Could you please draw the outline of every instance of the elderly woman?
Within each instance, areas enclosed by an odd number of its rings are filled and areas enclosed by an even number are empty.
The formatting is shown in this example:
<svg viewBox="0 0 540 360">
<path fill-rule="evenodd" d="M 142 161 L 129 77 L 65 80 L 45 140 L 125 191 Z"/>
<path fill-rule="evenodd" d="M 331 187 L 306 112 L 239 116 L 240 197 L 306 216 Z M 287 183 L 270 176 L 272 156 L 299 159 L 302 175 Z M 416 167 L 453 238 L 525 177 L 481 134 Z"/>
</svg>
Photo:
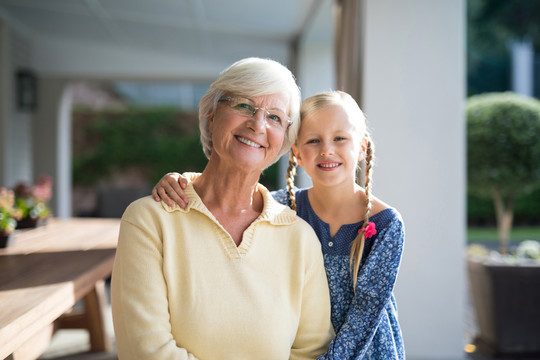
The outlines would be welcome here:
<svg viewBox="0 0 540 360">
<path fill-rule="evenodd" d="M 199 117 L 203 149 L 209 161 L 202 174 L 184 189 L 190 201 L 186 209 L 155 202 L 150 196 L 137 200 L 128 207 L 123 215 L 117 252 L 112 279 L 112 309 L 119 359 L 220 359 L 314 359 L 325 351 L 333 335 L 330 319 L 329 292 L 319 243 L 312 228 L 287 207 L 280 205 L 258 181 L 261 171 L 276 161 L 294 143 L 298 130 L 299 90 L 290 71 L 272 60 L 249 58 L 237 62 L 224 71 L 212 85 L 200 102 Z"/>
</svg>

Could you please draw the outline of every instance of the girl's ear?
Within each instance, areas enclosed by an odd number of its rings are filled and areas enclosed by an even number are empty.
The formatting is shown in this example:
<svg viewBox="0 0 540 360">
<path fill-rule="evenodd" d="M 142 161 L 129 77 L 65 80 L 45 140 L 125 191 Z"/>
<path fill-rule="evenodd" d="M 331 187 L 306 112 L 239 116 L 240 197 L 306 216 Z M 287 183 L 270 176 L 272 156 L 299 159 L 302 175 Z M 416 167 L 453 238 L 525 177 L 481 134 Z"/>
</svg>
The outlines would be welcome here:
<svg viewBox="0 0 540 360">
<path fill-rule="evenodd" d="M 360 143 L 361 147 L 358 159 L 358 162 L 360 162 L 365 159 L 368 145 L 368 140 L 365 136 L 361 141 Z"/>
<path fill-rule="evenodd" d="M 301 158 L 300 153 L 296 145 L 293 145 L 292 148 L 292 150 L 297 160 L 298 164 L 298 165 L 303 167 L 302 159 Z"/>
</svg>

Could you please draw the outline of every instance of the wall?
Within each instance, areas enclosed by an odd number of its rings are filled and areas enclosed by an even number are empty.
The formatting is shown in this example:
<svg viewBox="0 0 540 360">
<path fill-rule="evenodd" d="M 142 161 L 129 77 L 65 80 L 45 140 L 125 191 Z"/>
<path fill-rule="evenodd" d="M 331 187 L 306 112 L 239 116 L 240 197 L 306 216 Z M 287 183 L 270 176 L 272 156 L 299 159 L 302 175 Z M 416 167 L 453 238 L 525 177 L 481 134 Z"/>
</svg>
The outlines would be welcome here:
<svg viewBox="0 0 540 360">
<path fill-rule="evenodd" d="M 33 182 L 32 165 L 32 129 L 33 113 L 19 110 L 16 105 L 16 73 L 18 69 L 29 68 L 30 64 L 30 44 L 28 39 L 11 27 L 5 22 L 0 19 L 0 186 L 12 187 L 19 181 Z"/>
<path fill-rule="evenodd" d="M 465 4 L 463 0 L 450 1 L 410 0 L 405 2 L 394 0 L 364 0 L 366 25 L 365 29 L 364 107 L 373 132 L 376 149 L 376 165 L 374 175 L 374 193 L 397 208 L 402 213 L 406 226 L 406 246 L 396 292 L 402 328 L 409 359 L 457 359 L 462 357 L 464 334 L 464 303 L 466 284 L 464 277 L 465 217 L 465 123 L 464 112 L 465 88 Z"/>
</svg>

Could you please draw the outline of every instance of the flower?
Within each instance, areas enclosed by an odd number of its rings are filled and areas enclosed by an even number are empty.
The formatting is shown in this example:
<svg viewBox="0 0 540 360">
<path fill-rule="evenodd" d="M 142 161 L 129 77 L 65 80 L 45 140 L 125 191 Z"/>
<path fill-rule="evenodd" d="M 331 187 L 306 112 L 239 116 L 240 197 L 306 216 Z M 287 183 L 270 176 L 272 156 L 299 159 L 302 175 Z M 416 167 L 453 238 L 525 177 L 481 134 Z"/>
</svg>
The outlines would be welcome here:
<svg viewBox="0 0 540 360">
<path fill-rule="evenodd" d="M 531 240 L 523 240 L 519 245 L 516 250 L 516 255 L 519 257 L 527 259 L 533 259 L 540 260 L 540 243 L 539 241 Z"/>
<path fill-rule="evenodd" d="M 48 217 L 50 214 L 50 210 L 47 204 L 52 196 L 52 178 L 46 175 L 42 175 L 36 181 L 35 185 L 31 186 L 23 182 L 19 182 L 14 188 L 15 198 L 15 206 L 22 211 L 22 218 L 28 218 L 35 219 Z"/>
<path fill-rule="evenodd" d="M 18 209 L 14 207 L 15 200 L 15 196 L 13 192 L 3 187 L 0 190 L 0 234 L 7 234 L 12 233 L 15 229 L 17 225 L 17 220 L 21 219 L 22 212 Z"/>
<path fill-rule="evenodd" d="M 374 222 L 368 222 L 367 226 L 360 229 L 358 232 L 360 234 L 363 232 L 365 232 L 365 239 L 370 238 L 377 233 L 376 227 Z"/>
</svg>

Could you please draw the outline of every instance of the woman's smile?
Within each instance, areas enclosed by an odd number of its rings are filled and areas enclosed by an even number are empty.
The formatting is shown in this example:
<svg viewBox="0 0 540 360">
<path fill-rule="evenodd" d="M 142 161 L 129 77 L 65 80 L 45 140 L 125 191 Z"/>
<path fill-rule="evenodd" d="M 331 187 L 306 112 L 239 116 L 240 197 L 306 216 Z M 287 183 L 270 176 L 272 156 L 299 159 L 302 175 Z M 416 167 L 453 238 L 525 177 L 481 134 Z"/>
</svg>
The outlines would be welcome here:
<svg viewBox="0 0 540 360">
<path fill-rule="evenodd" d="M 257 148 L 263 148 L 263 146 L 258 144 L 255 142 L 248 139 L 244 137 L 238 135 L 234 137 L 240 142 L 249 146 Z"/>
</svg>

